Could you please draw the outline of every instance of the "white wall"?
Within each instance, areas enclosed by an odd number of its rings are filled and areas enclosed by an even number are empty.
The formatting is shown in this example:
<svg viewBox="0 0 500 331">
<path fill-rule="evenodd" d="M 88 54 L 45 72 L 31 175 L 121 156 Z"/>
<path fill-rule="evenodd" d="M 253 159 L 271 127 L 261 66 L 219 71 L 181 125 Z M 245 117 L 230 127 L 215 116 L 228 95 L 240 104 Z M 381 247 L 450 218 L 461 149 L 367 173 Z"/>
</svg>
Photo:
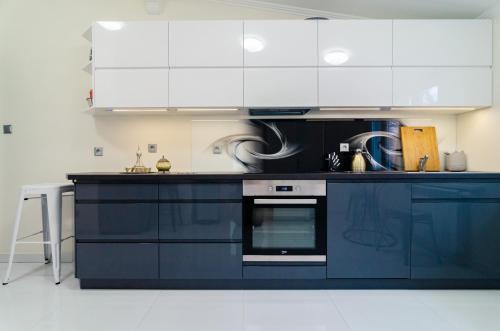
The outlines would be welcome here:
<svg viewBox="0 0 500 331">
<path fill-rule="evenodd" d="M 500 5 L 483 14 L 483 18 L 489 18 L 493 19 L 493 40 L 494 42 L 493 53 L 494 70 L 493 74 L 494 96 L 493 107 L 486 109 L 465 114 L 458 117 L 457 128 L 458 144 L 458 148 L 464 150 L 468 157 L 468 162 L 469 170 L 482 171 L 500 171 L 500 154 L 498 150 L 498 145 L 500 141 L 500 38 Z"/>
<path fill-rule="evenodd" d="M 81 35 L 93 21 L 102 20 L 237 19 L 267 18 L 271 19 L 302 18 L 293 16 L 219 4 L 201 0 L 168 0 L 163 16 L 149 16 L 145 13 L 142 0 L 53 0 L 49 1 L 29 0 L 0 0 L 0 122 L 14 124 L 14 135 L 0 135 L 0 204 L 0 238 L 0 261 L 8 249 L 17 195 L 21 185 L 28 183 L 63 181 L 66 173 L 82 171 L 120 171 L 125 167 L 133 164 L 138 143 L 143 147 L 145 164 L 152 166 L 163 153 L 173 163 L 173 171 L 200 170 L 200 160 L 192 160 L 192 149 L 200 148 L 191 131 L 206 130 L 207 126 L 196 125 L 194 130 L 189 117 L 155 116 L 94 116 L 84 113 L 86 106 L 85 98 L 90 86 L 90 76 L 80 69 L 87 63 L 89 44 Z M 455 116 L 446 116 L 430 122 L 436 124 L 445 150 L 454 150 L 455 134 Z M 39 204 L 31 200 L 26 208 L 23 232 L 36 231 L 39 227 Z M 66 231 L 70 232 L 72 205 L 67 203 L 64 212 Z M 158 154 L 147 154 L 145 148 L 148 143 L 158 143 Z M 93 157 L 93 146 L 104 146 L 104 157 Z M 29 253 L 40 252 L 40 247 L 20 246 L 20 252 Z M 71 245 L 65 245 L 65 251 L 70 252 Z"/>
</svg>

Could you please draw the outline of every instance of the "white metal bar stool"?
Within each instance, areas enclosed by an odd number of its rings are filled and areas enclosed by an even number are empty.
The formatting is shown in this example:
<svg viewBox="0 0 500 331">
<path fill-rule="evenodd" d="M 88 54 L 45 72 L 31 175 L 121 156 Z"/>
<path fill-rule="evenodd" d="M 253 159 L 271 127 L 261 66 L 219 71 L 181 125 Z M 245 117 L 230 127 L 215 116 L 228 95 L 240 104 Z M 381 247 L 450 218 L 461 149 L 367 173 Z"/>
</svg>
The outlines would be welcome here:
<svg viewBox="0 0 500 331">
<path fill-rule="evenodd" d="M 51 183 L 45 184 L 26 185 L 22 186 L 17 209 L 7 272 L 2 285 L 8 284 L 12 268 L 15 250 L 17 244 L 44 244 L 44 255 L 46 263 L 52 262 L 52 266 L 55 284 L 60 284 L 60 268 L 61 242 L 67 238 L 61 240 L 62 212 L 62 197 L 64 192 L 73 192 L 74 188 L 73 184 L 65 183 Z M 42 209 L 42 231 L 26 236 L 18 238 L 24 201 L 34 198 L 40 198 Z M 43 241 L 22 241 L 22 240 L 36 235 L 41 233 L 43 234 Z"/>
</svg>

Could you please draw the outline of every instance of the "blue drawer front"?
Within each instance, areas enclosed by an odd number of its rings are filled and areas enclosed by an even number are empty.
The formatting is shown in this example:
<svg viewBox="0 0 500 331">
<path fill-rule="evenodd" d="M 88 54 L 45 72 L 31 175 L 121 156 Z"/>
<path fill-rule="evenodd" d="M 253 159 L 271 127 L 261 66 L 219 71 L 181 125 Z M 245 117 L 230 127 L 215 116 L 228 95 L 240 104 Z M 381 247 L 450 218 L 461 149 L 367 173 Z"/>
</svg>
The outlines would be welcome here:
<svg viewBox="0 0 500 331">
<path fill-rule="evenodd" d="M 326 279 L 326 266 L 243 266 L 243 278 L 248 279 Z"/>
<path fill-rule="evenodd" d="M 242 199 L 242 185 L 239 183 L 223 183 L 219 184 L 215 183 L 208 183 L 204 184 L 168 184 L 160 185 L 159 192 L 160 199 L 167 200 L 177 200 L 220 199 Z"/>
<path fill-rule="evenodd" d="M 134 243 L 76 243 L 76 266 L 77 278 L 84 279 L 158 279 L 158 244 Z"/>
<path fill-rule="evenodd" d="M 160 278 L 165 279 L 242 279 L 242 248 L 241 244 L 233 243 L 169 243 L 167 244 L 160 244 Z"/>
<path fill-rule="evenodd" d="M 159 225 L 160 239 L 185 240 L 241 240 L 242 236 L 242 210 L 241 203 L 217 203 L 164 203 L 160 204 Z"/>
<path fill-rule="evenodd" d="M 75 195 L 76 200 L 158 200 L 158 185 L 152 184 L 76 184 Z"/>
<path fill-rule="evenodd" d="M 75 234 L 76 240 L 158 240 L 158 205 L 154 203 L 92 203 L 87 204 L 77 203 L 75 206 Z"/>
<path fill-rule="evenodd" d="M 496 183 L 436 183 L 414 184 L 412 190 L 412 195 L 413 199 L 492 199 L 500 199 L 500 182 Z"/>
</svg>

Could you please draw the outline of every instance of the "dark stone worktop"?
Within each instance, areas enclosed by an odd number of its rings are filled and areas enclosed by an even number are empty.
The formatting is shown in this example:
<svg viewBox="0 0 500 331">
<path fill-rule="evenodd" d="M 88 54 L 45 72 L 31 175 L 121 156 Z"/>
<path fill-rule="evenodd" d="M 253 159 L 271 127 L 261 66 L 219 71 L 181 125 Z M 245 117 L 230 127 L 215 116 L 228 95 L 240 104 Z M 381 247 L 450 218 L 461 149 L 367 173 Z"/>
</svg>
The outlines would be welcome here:
<svg viewBox="0 0 500 331">
<path fill-rule="evenodd" d="M 325 180 L 354 181 L 362 181 L 366 180 L 373 181 L 390 181 L 394 180 L 401 181 L 447 181 L 466 180 L 483 181 L 500 180 L 500 172 L 407 172 L 378 171 L 374 172 L 357 173 L 345 172 L 328 172 L 306 173 L 282 173 L 278 174 L 266 173 L 248 173 L 184 172 L 137 174 L 131 174 L 112 172 L 68 173 L 67 178 L 76 182 L 174 182 L 223 181 L 258 180 L 274 179 L 305 180 L 321 179 Z"/>
</svg>

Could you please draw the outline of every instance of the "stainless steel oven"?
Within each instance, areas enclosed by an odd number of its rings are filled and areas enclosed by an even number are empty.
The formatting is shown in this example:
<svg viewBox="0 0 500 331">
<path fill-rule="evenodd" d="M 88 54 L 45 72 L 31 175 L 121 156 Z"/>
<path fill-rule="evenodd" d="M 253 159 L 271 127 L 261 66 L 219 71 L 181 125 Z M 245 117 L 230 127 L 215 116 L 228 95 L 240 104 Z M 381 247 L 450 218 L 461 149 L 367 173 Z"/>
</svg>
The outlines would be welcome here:
<svg viewBox="0 0 500 331">
<path fill-rule="evenodd" d="M 248 262 L 326 262 L 326 182 L 321 180 L 244 180 L 243 188 L 243 261 Z"/>
</svg>

